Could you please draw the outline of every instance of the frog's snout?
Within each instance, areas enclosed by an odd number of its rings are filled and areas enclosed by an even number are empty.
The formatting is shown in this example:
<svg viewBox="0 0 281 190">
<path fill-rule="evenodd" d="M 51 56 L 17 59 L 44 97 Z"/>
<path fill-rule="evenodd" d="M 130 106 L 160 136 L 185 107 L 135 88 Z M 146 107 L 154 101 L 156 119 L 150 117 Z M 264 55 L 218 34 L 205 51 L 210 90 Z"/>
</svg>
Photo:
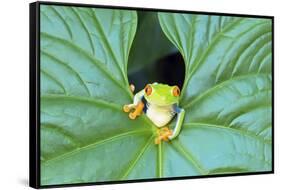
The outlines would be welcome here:
<svg viewBox="0 0 281 190">
<path fill-rule="evenodd" d="M 165 102 L 167 101 L 167 97 L 166 96 L 162 96 L 161 99 L 164 103 Z"/>
</svg>

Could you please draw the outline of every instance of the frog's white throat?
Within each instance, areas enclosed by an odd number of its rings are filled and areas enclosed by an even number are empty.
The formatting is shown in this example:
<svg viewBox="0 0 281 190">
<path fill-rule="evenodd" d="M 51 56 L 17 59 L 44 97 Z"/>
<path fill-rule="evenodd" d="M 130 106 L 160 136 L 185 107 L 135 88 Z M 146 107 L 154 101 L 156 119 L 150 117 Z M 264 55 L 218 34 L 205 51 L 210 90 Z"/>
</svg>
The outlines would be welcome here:
<svg viewBox="0 0 281 190">
<path fill-rule="evenodd" d="M 152 104 L 151 104 L 147 102 L 146 105 L 147 108 L 146 113 L 147 117 L 158 127 L 162 127 L 169 123 L 172 119 L 174 117 L 175 113 L 173 109 L 173 105 L 165 106 L 160 106 Z"/>
</svg>

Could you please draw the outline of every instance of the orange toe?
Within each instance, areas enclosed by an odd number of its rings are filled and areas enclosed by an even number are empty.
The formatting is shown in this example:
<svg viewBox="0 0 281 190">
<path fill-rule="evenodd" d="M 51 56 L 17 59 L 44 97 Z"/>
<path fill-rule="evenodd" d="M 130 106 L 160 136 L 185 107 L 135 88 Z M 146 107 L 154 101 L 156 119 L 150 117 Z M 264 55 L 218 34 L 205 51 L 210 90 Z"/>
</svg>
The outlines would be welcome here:
<svg viewBox="0 0 281 190">
<path fill-rule="evenodd" d="M 130 113 L 129 116 L 130 119 L 134 120 L 136 117 L 137 116 L 133 113 Z"/>
<path fill-rule="evenodd" d="M 128 105 L 124 105 L 123 108 L 124 113 L 125 112 L 129 112 L 130 110 L 129 106 Z"/>
</svg>

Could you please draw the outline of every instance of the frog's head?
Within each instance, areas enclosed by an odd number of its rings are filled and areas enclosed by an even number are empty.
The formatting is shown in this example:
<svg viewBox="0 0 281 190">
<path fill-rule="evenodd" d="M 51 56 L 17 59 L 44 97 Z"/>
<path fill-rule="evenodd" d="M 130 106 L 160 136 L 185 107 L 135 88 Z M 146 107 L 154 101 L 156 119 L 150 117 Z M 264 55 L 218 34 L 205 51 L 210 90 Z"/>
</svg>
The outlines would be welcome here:
<svg viewBox="0 0 281 190">
<path fill-rule="evenodd" d="M 178 86 L 171 86 L 164 84 L 155 83 L 151 84 L 147 84 L 144 90 L 145 92 L 145 94 L 144 95 L 146 100 L 151 104 L 157 105 L 160 106 L 166 106 L 174 104 L 176 104 L 179 102 L 180 90 Z"/>
</svg>

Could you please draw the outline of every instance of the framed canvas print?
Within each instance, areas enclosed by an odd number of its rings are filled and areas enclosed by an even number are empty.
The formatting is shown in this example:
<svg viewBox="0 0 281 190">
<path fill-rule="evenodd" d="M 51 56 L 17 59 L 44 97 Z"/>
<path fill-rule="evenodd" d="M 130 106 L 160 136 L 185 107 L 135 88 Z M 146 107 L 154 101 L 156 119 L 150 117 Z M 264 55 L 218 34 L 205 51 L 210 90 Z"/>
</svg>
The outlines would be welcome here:
<svg viewBox="0 0 281 190">
<path fill-rule="evenodd" d="M 47 2 L 30 3 L 30 186 L 35 188 L 164 180 L 273 173 L 273 56 L 273 17 L 267 16 L 170 10 Z"/>
</svg>

